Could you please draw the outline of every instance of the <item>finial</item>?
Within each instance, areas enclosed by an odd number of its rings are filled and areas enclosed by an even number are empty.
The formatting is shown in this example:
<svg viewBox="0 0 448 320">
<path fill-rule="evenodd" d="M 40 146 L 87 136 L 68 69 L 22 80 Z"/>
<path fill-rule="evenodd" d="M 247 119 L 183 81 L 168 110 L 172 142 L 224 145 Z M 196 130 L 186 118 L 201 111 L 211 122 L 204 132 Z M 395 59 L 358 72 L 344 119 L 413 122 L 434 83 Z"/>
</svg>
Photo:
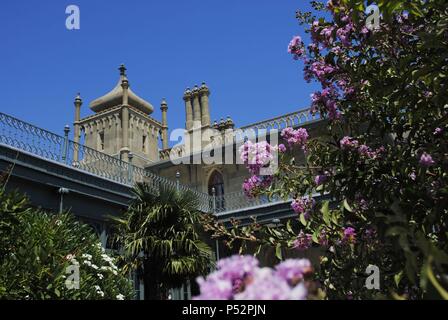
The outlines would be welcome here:
<svg viewBox="0 0 448 320">
<path fill-rule="evenodd" d="M 161 104 L 161 108 L 162 110 L 165 109 L 166 111 L 167 107 L 167 103 L 165 98 L 162 98 Z"/>
<path fill-rule="evenodd" d="M 197 92 L 199 89 L 198 85 L 195 85 L 193 89 L 193 92 Z"/>
<path fill-rule="evenodd" d="M 82 99 L 80 95 L 80 94 L 79 92 L 75 98 L 74 103 L 75 107 L 80 107 L 82 104 Z"/>
<path fill-rule="evenodd" d="M 189 87 L 187 87 L 184 93 L 184 100 L 186 101 L 190 99 L 192 93 Z"/>
<path fill-rule="evenodd" d="M 127 70 L 124 64 L 121 64 L 119 68 L 120 74 L 120 76 L 126 76 L 126 70 Z"/>
<path fill-rule="evenodd" d="M 200 92 L 207 95 L 208 96 L 210 92 L 208 87 L 207 86 L 205 82 L 202 82 L 202 84 L 199 90 L 200 90 Z"/>
<path fill-rule="evenodd" d="M 70 126 L 69 125 L 65 125 L 64 130 L 65 136 L 66 134 L 67 136 L 70 131 Z"/>
<path fill-rule="evenodd" d="M 78 92 L 76 97 L 75 98 L 75 102 L 79 102 L 77 101 L 82 102 L 82 99 L 80 93 Z"/>
</svg>

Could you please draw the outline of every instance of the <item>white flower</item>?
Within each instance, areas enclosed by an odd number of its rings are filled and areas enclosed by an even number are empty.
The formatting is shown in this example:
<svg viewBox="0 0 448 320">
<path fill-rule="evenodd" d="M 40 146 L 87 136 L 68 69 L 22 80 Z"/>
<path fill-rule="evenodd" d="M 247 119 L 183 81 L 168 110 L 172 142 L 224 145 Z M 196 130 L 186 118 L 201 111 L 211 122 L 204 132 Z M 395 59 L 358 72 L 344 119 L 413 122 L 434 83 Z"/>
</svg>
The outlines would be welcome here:
<svg viewBox="0 0 448 320">
<path fill-rule="evenodd" d="M 118 270 L 118 268 L 115 264 L 111 263 L 110 264 L 111 268 L 115 270 Z"/>
<path fill-rule="evenodd" d="M 74 259 L 75 257 L 76 256 L 72 254 L 68 254 L 65 258 L 66 260 L 70 261 Z"/>
<path fill-rule="evenodd" d="M 105 251 L 104 247 L 103 247 L 101 242 L 97 243 L 96 245 L 99 250 L 100 248 L 103 253 L 105 252 Z"/>
<path fill-rule="evenodd" d="M 92 266 L 92 264 L 89 260 L 85 260 L 83 263 L 88 266 Z"/>
<path fill-rule="evenodd" d="M 97 274 L 97 275 L 100 280 L 102 280 L 104 277 L 104 275 L 100 273 Z"/>
<path fill-rule="evenodd" d="M 98 290 L 97 293 L 99 295 L 102 297 L 104 297 L 104 292 L 100 290 Z"/>
<path fill-rule="evenodd" d="M 57 226 L 61 226 L 62 225 L 62 221 L 60 220 L 56 220 L 56 224 Z"/>
<path fill-rule="evenodd" d="M 101 255 L 104 261 L 110 263 L 108 264 L 113 264 L 113 258 L 109 256 L 108 255 L 103 253 L 102 255 Z"/>
<path fill-rule="evenodd" d="M 124 295 L 120 294 L 119 293 L 116 297 L 117 300 L 124 300 Z"/>
<path fill-rule="evenodd" d="M 99 285 L 95 285 L 94 287 L 97 291 L 101 291 L 101 287 Z"/>
<path fill-rule="evenodd" d="M 82 258 L 84 258 L 88 260 L 91 260 L 92 259 L 92 255 L 88 254 L 82 254 Z"/>
<path fill-rule="evenodd" d="M 98 270 L 98 266 L 94 265 L 96 264 L 92 264 L 90 265 L 93 269 Z"/>
</svg>

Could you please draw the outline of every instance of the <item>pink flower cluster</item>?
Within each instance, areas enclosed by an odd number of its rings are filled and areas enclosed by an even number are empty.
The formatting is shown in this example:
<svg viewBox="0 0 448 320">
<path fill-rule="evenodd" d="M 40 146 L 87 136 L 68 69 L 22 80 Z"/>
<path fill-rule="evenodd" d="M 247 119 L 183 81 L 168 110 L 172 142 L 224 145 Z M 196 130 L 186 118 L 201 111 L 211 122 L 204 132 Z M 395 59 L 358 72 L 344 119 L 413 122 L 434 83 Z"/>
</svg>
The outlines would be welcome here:
<svg viewBox="0 0 448 320">
<path fill-rule="evenodd" d="M 358 153 L 362 156 L 366 157 L 367 158 L 374 159 L 378 157 L 381 153 L 385 151 L 384 147 L 377 148 L 374 152 L 371 148 L 364 144 L 362 144 L 358 149 Z"/>
<path fill-rule="evenodd" d="M 312 235 L 310 234 L 305 234 L 302 229 L 293 243 L 293 248 L 298 250 L 301 251 L 309 249 L 312 245 Z"/>
<path fill-rule="evenodd" d="M 253 143 L 249 140 L 242 145 L 239 150 L 241 159 L 251 173 L 252 174 L 256 175 L 260 174 L 260 169 L 269 165 L 274 158 L 273 153 L 275 150 L 268 142 L 262 141 L 257 143 Z"/>
<path fill-rule="evenodd" d="M 344 46 L 349 47 L 351 44 L 351 35 L 354 30 L 354 26 L 352 22 L 348 22 L 344 27 L 339 28 L 336 32 L 336 34 L 339 38 Z M 340 19 L 343 20 L 346 16 L 342 18 Z"/>
<path fill-rule="evenodd" d="M 421 165 L 425 167 L 429 167 L 435 164 L 435 162 L 430 154 L 429 154 L 425 152 L 421 155 L 419 162 L 420 164 Z"/>
<path fill-rule="evenodd" d="M 290 42 L 288 46 L 288 53 L 292 54 L 295 60 L 299 59 L 304 53 L 305 51 L 304 49 L 304 45 L 300 36 L 294 36 L 292 40 Z"/>
<path fill-rule="evenodd" d="M 304 281 L 305 276 L 313 272 L 310 262 L 306 259 L 294 260 L 296 259 L 289 259 L 276 266 L 274 270 L 270 268 L 259 268 L 257 259 L 252 256 L 242 256 L 236 255 L 229 258 L 223 259 L 218 262 L 217 270 L 210 274 L 205 279 L 200 276 L 197 280 L 200 287 L 200 295 L 194 298 L 197 300 L 306 300 L 308 293 Z"/>
<path fill-rule="evenodd" d="M 328 114 L 328 115 L 331 120 L 335 120 L 340 118 L 340 112 L 337 107 L 337 102 L 338 96 L 336 90 L 333 88 L 326 88 L 320 92 L 316 92 L 311 95 L 312 103 L 312 111 L 315 112 L 318 110 L 318 105 L 320 104 L 324 106 L 325 110 Z"/>
<path fill-rule="evenodd" d="M 254 175 L 249 178 L 245 179 L 242 186 L 243 191 L 245 195 L 249 198 L 253 198 L 255 195 L 257 190 L 261 190 L 260 189 L 269 187 L 272 182 L 273 178 L 273 176 L 266 175 L 264 176 L 260 176 Z"/>
<path fill-rule="evenodd" d="M 283 129 L 281 133 L 281 137 L 285 139 L 290 147 L 292 147 L 296 145 L 302 147 L 304 150 L 309 136 L 307 130 L 303 128 L 300 128 L 296 130 L 290 127 L 286 127 L 288 128 Z"/>
<path fill-rule="evenodd" d="M 350 227 L 345 227 L 347 228 L 343 228 L 343 234 L 342 243 L 348 244 L 352 244 L 356 242 L 356 232 L 354 228 Z"/>
<path fill-rule="evenodd" d="M 328 236 L 326 230 L 324 229 L 322 229 L 319 235 L 318 240 L 320 245 L 323 246 L 328 246 L 329 244 Z"/>
<path fill-rule="evenodd" d="M 313 78 L 315 78 L 320 82 L 325 84 L 329 84 L 328 78 L 332 75 L 337 71 L 337 68 L 329 64 L 328 64 L 323 60 L 317 60 L 313 62 L 311 61 L 305 61 L 307 62 L 304 69 L 305 75 L 304 74 L 305 80 L 309 81 Z"/>
<path fill-rule="evenodd" d="M 304 196 L 304 197 L 298 199 L 294 199 L 291 204 L 291 206 L 294 211 L 295 212 L 299 214 L 303 214 L 305 219 L 308 219 L 315 205 L 315 201 L 312 197 L 308 196 Z"/>
<path fill-rule="evenodd" d="M 328 175 L 326 174 L 321 174 L 323 175 L 319 175 L 315 176 L 314 181 L 315 185 L 318 186 L 319 186 L 325 183 L 328 179 Z"/>
<path fill-rule="evenodd" d="M 376 159 L 379 155 L 385 151 L 385 148 L 382 146 L 378 148 L 375 150 L 373 150 L 368 146 L 364 144 L 359 145 L 359 141 L 351 137 L 345 136 L 340 141 L 340 145 L 342 150 L 351 150 L 355 149 L 358 151 L 359 155 L 368 158 L 372 159 Z"/>
<path fill-rule="evenodd" d="M 340 141 L 340 143 L 341 149 L 346 150 L 357 148 L 359 144 L 358 140 L 356 140 L 348 136 L 344 136 Z"/>
</svg>

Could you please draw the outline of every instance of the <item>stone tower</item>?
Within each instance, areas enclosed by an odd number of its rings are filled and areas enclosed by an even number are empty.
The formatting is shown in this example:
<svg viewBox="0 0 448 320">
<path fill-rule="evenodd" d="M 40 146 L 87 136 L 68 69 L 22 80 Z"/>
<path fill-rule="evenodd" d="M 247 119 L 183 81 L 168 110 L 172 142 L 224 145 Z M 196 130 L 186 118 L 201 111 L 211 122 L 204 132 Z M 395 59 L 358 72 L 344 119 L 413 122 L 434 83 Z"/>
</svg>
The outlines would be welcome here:
<svg viewBox="0 0 448 320">
<path fill-rule="evenodd" d="M 185 136 L 186 154 L 197 152 L 199 152 L 204 144 L 208 142 L 203 140 L 204 139 L 203 135 L 211 126 L 209 104 L 209 99 L 210 91 L 204 81 L 199 88 L 196 84 L 193 89 L 187 88 L 184 93 L 183 98 L 185 102 L 185 110 L 186 120 L 185 127 L 186 131 Z"/>
<path fill-rule="evenodd" d="M 116 86 L 107 94 L 93 101 L 89 105 L 94 114 L 80 120 L 80 110 L 82 101 L 79 95 L 75 99 L 74 141 L 79 143 L 82 134 L 84 137 L 84 145 L 91 148 L 126 161 L 130 160 L 129 154 L 132 153 L 132 163 L 141 167 L 159 160 L 159 138 L 163 140 L 163 148 L 168 148 L 167 133 L 168 129 L 166 115 L 168 107 L 164 99 L 161 105 L 163 122 L 161 123 L 150 116 L 154 109 L 152 105 L 135 94 L 130 88 L 125 66 L 120 65 L 120 77 Z"/>
</svg>

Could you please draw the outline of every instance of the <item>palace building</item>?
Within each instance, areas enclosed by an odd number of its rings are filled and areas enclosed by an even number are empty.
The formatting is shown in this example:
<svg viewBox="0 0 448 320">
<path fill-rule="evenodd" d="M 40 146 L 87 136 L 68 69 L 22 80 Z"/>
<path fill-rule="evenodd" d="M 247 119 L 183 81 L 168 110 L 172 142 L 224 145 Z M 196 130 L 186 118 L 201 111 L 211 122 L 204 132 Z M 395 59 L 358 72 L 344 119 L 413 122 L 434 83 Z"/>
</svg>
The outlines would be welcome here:
<svg viewBox="0 0 448 320">
<path fill-rule="evenodd" d="M 150 117 L 154 110 L 153 105 L 133 92 L 127 76 L 125 66 L 121 64 L 118 84 L 108 93 L 90 102 L 89 106 L 94 114 L 81 119 L 80 112 L 82 101 L 79 95 L 75 99 L 74 143 L 82 143 L 87 147 L 98 151 L 132 164 L 171 180 L 179 179 L 180 184 L 190 187 L 200 192 L 210 195 L 222 196 L 240 192 L 243 181 L 248 175 L 248 171 L 239 160 L 234 134 L 235 125 L 230 117 L 211 123 L 210 110 L 210 90 L 204 82 L 201 86 L 194 85 L 193 89 L 187 88 L 182 96 L 185 107 L 185 126 L 183 144 L 169 148 L 168 105 L 164 98 L 160 104 L 163 119 L 159 120 Z M 306 110 L 238 129 L 252 132 L 257 136 L 257 131 L 263 129 L 270 130 L 303 123 L 313 123 L 315 119 Z M 228 145 L 219 161 L 208 163 L 199 155 L 210 145 Z M 181 159 L 178 163 L 172 161 L 173 157 Z M 78 160 L 80 156 L 75 153 L 74 160 Z M 226 152 L 232 154 L 226 157 Z"/>
</svg>

